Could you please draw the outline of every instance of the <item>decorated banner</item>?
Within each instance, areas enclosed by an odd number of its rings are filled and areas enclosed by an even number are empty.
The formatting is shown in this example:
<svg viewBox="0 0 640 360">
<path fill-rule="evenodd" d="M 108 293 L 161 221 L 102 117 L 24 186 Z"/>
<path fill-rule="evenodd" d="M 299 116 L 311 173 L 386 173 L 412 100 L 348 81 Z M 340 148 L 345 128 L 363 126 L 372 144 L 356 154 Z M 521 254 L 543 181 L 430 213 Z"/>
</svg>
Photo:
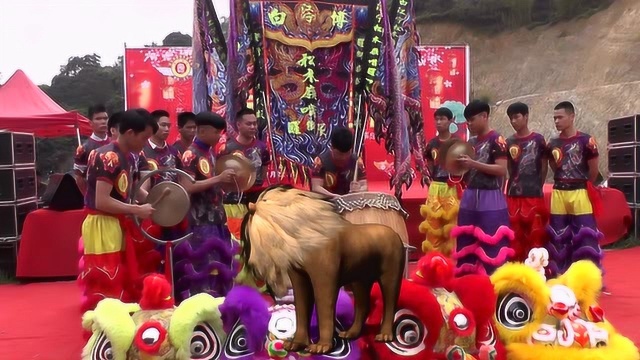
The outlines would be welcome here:
<svg viewBox="0 0 640 360">
<path fill-rule="evenodd" d="M 389 99 L 391 104 L 390 115 L 393 120 L 387 132 L 385 148 L 389 152 L 394 151 L 394 175 L 391 180 L 391 184 L 394 188 L 396 196 L 400 199 L 403 185 L 408 189 L 412 184 L 414 176 L 412 162 L 421 174 L 421 184 L 424 185 L 429 181 L 430 175 L 423 156 L 425 146 L 422 115 L 420 111 L 420 86 L 417 66 L 418 62 L 418 53 L 416 47 L 419 43 L 419 38 L 415 25 L 415 17 L 413 9 L 413 0 L 393 0 L 385 11 L 390 15 L 385 25 L 388 29 L 388 35 L 390 39 L 387 43 L 393 45 L 393 52 L 388 52 L 388 58 L 390 90 Z"/>
<path fill-rule="evenodd" d="M 168 141 L 173 142 L 177 135 L 177 113 L 192 110 L 192 49 L 188 47 L 149 47 L 147 48 L 126 48 L 124 57 L 125 69 L 125 109 L 142 108 L 152 111 L 161 109 L 169 112 L 171 116 L 172 126 Z"/>
<path fill-rule="evenodd" d="M 439 107 L 445 106 L 451 110 L 455 118 L 450 130 L 457 136 L 467 140 L 467 127 L 463 114 L 465 105 L 469 102 L 470 80 L 469 61 L 469 48 L 465 46 L 417 46 L 418 56 L 417 65 L 407 65 L 407 71 L 419 72 L 420 109 L 424 125 L 423 134 L 418 133 L 412 140 L 418 140 L 421 135 L 426 141 L 436 136 L 436 132 L 433 114 Z M 379 144 L 376 140 L 376 136 L 373 120 L 369 125 L 365 139 L 365 162 L 368 178 L 372 181 L 389 181 L 395 174 L 394 156 L 388 153 L 383 138 Z"/>
<path fill-rule="evenodd" d="M 454 122 L 451 126 L 451 133 L 466 140 L 468 136 L 466 121 L 464 117 L 464 109 L 469 100 L 470 93 L 469 46 L 425 46 L 417 48 L 420 53 L 419 68 L 422 93 L 422 111 L 424 119 L 425 136 L 429 139 L 437 135 L 433 118 L 433 114 L 439 107 L 447 107 L 454 113 Z"/>
<path fill-rule="evenodd" d="M 203 111 L 212 111 L 226 117 L 228 96 L 227 48 L 220 24 L 211 0 L 195 0 L 194 9 L 193 54 L 193 108 L 196 113 Z M 233 125 L 229 129 L 233 133 Z M 228 116 L 231 121 L 234 116 Z"/>
<path fill-rule="evenodd" d="M 229 46 L 229 64 L 237 64 L 230 72 L 234 85 L 234 106 L 241 106 L 248 96 L 248 90 L 254 90 L 254 102 L 258 117 L 262 120 L 263 136 L 272 147 L 277 157 L 276 171 L 281 181 L 286 177 L 297 183 L 309 184 L 308 168 L 312 166 L 316 157 L 328 150 L 332 130 L 338 126 L 347 126 L 353 121 L 356 92 L 357 64 L 362 70 L 361 58 L 357 54 L 370 30 L 370 0 L 330 0 L 319 2 L 286 0 L 274 1 L 249 0 L 245 1 L 232 1 L 230 43 L 238 46 Z"/>
</svg>

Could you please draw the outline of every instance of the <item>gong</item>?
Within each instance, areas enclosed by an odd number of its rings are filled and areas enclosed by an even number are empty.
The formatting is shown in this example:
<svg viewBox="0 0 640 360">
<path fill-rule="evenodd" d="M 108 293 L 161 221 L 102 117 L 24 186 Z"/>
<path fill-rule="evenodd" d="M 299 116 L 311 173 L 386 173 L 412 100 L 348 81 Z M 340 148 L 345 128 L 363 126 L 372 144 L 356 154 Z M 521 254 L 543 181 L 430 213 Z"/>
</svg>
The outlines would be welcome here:
<svg viewBox="0 0 640 360">
<path fill-rule="evenodd" d="M 473 159 L 475 156 L 475 152 L 472 146 L 465 141 L 457 138 L 448 139 L 442 146 L 441 151 L 441 159 L 443 159 L 443 167 L 451 176 L 463 176 L 469 169 L 465 166 L 461 165 L 458 159 L 461 155 L 467 155 Z"/>
<path fill-rule="evenodd" d="M 168 227 L 176 225 L 182 221 L 189 210 L 190 204 L 190 197 L 184 188 L 177 183 L 167 182 L 161 182 L 152 188 L 149 192 L 146 201 L 154 207 L 154 212 L 151 217 L 152 221 L 161 226 Z M 182 170 L 176 169 L 158 169 L 147 173 L 136 183 L 135 188 L 132 194 L 137 194 L 143 184 L 149 179 L 154 176 L 170 172 L 175 173 L 187 179 L 192 183 L 196 182 L 192 176 Z M 155 243 L 160 244 L 172 243 L 177 244 L 188 239 L 192 236 L 191 232 L 178 239 L 159 239 L 151 235 L 141 226 L 141 220 L 137 217 L 133 215 L 133 219 L 137 226 L 145 237 Z M 129 202 L 134 203 L 133 196 Z"/>
<path fill-rule="evenodd" d="M 228 169 L 234 170 L 235 174 L 235 182 L 228 184 L 221 184 L 221 186 L 225 191 L 234 192 L 243 192 L 249 190 L 255 183 L 257 176 L 257 170 L 245 155 L 240 152 L 236 152 L 232 154 L 222 156 L 216 160 L 215 167 L 215 171 L 216 175 L 220 175 L 224 171 Z"/>
<path fill-rule="evenodd" d="M 147 198 L 147 202 L 153 206 L 154 211 L 151 217 L 152 221 L 156 224 L 163 227 L 171 227 L 176 225 L 183 221 L 189 210 L 190 206 L 190 198 L 187 192 L 183 187 L 176 183 L 168 181 L 164 181 L 155 185 L 149 192 Z"/>
</svg>

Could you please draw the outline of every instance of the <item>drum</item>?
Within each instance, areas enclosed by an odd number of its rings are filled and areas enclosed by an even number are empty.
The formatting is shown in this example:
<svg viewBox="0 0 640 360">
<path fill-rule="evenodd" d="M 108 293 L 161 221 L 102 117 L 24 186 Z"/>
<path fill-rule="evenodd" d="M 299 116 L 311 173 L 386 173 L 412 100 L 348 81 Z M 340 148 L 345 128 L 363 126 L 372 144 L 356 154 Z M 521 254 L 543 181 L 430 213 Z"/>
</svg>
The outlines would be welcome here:
<svg viewBox="0 0 640 360">
<path fill-rule="evenodd" d="M 393 196 L 385 193 L 369 192 L 361 192 L 344 195 L 335 200 L 338 210 L 346 220 L 354 224 L 381 224 L 389 227 L 396 231 L 407 247 L 409 243 L 408 235 L 405 220 L 409 215 L 401 206 L 397 199 Z"/>
</svg>

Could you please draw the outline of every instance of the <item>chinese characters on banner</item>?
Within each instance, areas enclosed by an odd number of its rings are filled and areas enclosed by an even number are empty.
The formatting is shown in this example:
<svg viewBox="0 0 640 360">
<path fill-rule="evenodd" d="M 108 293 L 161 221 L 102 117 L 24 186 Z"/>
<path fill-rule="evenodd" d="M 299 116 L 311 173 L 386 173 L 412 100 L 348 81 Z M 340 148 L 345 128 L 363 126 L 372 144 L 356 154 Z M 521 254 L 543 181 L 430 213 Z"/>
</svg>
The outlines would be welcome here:
<svg viewBox="0 0 640 360">
<path fill-rule="evenodd" d="M 129 109 L 142 108 L 152 111 L 161 109 L 170 112 L 172 124 L 168 142 L 172 143 L 178 135 L 177 128 L 177 113 L 192 110 L 192 49 L 188 47 L 151 47 L 149 48 L 125 48 L 125 107 Z"/>
<path fill-rule="evenodd" d="M 450 131 L 460 138 L 467 139 L 467 126 L 463 115 L 465 106 L 469 101 L 470 91 L 469 48 L 464 46 L 417 46 L 420 56 L 418 66 L 420 78 L 422 111 L 424 122 L 424 134 L 427 141 L 436 135 L 433 113 L 442 106 L 449 108 L 453 113 L 455 118 Z M 373 123 L 371 120 L 365 138 L 365 164 L 369 181 L 388 181 L 394 172 L 394 160 L 393 155 L 387 154 L 384 145 L 384 139 L 379 145 L 375 140 L 373 130 Z"/>
<path fill-rule="evenodd" d="M 454 123 L 450 128 L 451 133 L 463 139 L 467 140 L 467 126 L 463 115 L 465 106 L 469 101 L 470 91 L 469 46 L 419 46 L 418 50 L 420 54 L 419 67 L 422 101 L 422 110 L 426 140 L 433 138 L 436 134 L 433 114 L 439 107 L 447 107 L 454 113 Z"/>
</svg>

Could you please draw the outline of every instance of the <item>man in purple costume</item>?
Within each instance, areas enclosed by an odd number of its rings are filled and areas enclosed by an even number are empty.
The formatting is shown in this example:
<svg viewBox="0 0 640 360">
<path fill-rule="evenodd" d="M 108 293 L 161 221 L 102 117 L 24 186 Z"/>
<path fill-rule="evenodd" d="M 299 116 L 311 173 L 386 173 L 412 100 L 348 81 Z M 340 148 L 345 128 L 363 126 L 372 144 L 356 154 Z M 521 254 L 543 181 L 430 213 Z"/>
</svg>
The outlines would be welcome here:
<svg viewBox="0 0 640 360">
<path fill-rule="evenodd" d="M 598 211 L 599 197 L 593 183 L 598 175 L 598 159 L 599 153 L 595 139 L 589 135 L 578 131 L 574 126 L 575 114 L 575 107 L 569 102 L 562 102 L 554 108 L 554 120 L 557 130 L 561 132 L 558 137 L 550 139 L 548 147 L 551 168 L 554 172 L 554 186 L 551 198 L 549 231 L 551 236 L 547 248 L 550 256 L 549 271 L 551 276 L 557 276 L 563 274 L 573 262 L 581 260 L 590 260 L 600 267 L 602 254 L 599 242 L 603 235 L 597 228 L 594 214 Z"/>
<path fill-rule="evenodd" d="M 207 293 L 215 297 L 225 296 L 232 287 L 235 274 L 235 266 L 233 258 L 235 247 L 226 224 L 226 217 L 223 205 L 223 194 L 219 184 L 233 182 L 234 174 L 233 170 L 226 170 L 218 175 L 214 175 L 215 160 L 212 149 L 218 142 L 222 133 L 226 127 L 226 121 L 220 116 L 211 112 L 203 112 L 196 115 L 197 134 L 195 140 L 182 156 L 183 169 L 197 180 L 195 184 L 182 177 L 180 181 L 191 197 L 191 208 L 189 214 L 189 227 L 193 234 L 191 238 L 176 247 L 174 253 L 174 278 L 177 302 L 199 293 Z"/>
<path fill-rule="evenodd" d="M 465 108 L 464 115 L 467 120 L 469 129 L 475 137 L 469 140 L 475 151 L 475 160 L 466 155 L 460 155 L 458 162 L 470 169 L 461 201 L 457 225 L 452 231 L 452 236 L 457 238 L 456 249 L 452 257 L 457 260 L 456 276 L 478 273 L 490 275 L 514 255 L 514 250 L 509 246 L 515 235 L 509 227 L 509 217 L 506 200 L 502 189 L 503 177 L 507 174 L 506 141 L 502 136 L 489 127 L 490 106 L 485 102 L 474 100 Z"/>
</svg>

